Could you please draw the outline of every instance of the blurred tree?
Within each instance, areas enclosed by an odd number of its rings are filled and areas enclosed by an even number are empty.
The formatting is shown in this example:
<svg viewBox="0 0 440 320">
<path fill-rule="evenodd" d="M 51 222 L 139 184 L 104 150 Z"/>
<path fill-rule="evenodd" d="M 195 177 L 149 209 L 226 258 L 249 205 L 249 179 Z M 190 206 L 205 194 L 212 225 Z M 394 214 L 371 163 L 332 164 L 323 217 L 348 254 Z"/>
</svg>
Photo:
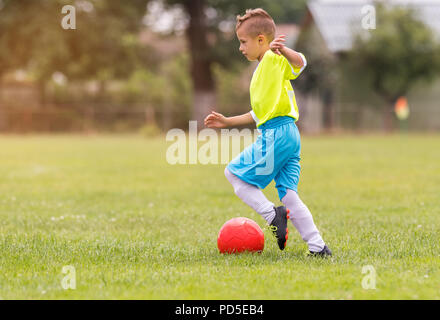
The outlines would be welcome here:
<svg viewBox="0 0 440 320">
<path fill-rule="evenodd" d="M 100 94 L 96 95 L 97 101 L 103 98 L 107 81 L 116 78 L 128 78 L 135 70 L 149 68 L 156 74 L 160 71 L 159 58 L 148 47 L 139 43 L 139 31 L 143 24 L 147 0 L 84 0 L 80 1 L 62 0 L 0 0 L 0 76 L 8 71 L 20 68 L 30 71 L 40 87 L 43 105 L 45 100 L 46 85 L 55 72 L 62 73 L 69 80 L 98 80 L 100 84 Z M 246 61 L 237 50 L 238 44 L 234 33 L 235 18 L 237 14 L 243 14 L 246 8 L 262 7 L 271 12 L 277 22 L 296 21 L 302 16 L 305 0 L 292 1 L 282 0 L 275 2 L 267 0 L 250 1 L 212 0 L 163 0 L 170 6 L 180 4 L 190 18 L 187 33 L 190 46 L 190 60 L 193 92 L 194 110 L 192 118 L 202 120 L 208 108 L 215 105 L 215 86 L 212 73 L 212 63 L 218 63 L 225 67 L 229 68 Z M 76 9 L 76 30 L 64 30 L 60 24 L 64 16 L 61 11 L 63 5 L 74 5 Z M 230 26 L 231 36 L 218 26 L 222 23 Z"/>
<path fill-rule="evenodd" d="M 64 31 L 69 51 L 71 55 L 70 62 L 64 72 L 75 78 L 94 78 L 104 82 L 109 79 L 116 78 L 127 78 L 136 68 L 147 65 L 154 66 L 154 53 L 148 47 L 144 47 L 140 44 L 138 36 L 139 32 L 142 27 L 142 19 L 146 11 L 147 0 L 116 1 L 112 0 L 100 1 L 95 0 L 89 2 L 93 5 L 88 9 L 78 10 L 77 17 L 77 29 L 73 32 L 69 30 Z"/>
<path fill-rule="evenodd" d="M 215 86 L 212 68 L 213 62 L 219 62 L 224 66 L 231 67 L 240 56 L 238 50 L 238 43 L 235 37 L 234 27 L 232 30 L 234 37 L 226 37 L 219 29 L 220 24 L 227 22 L 235 26 L 235 17 L 239 14 L 243 14 L 246 9 L 261 7 L 268 11 L 273 17 L 276 22 L 298 22 L 305 8 L 305 0 L 294 1 L 284 0 L 279 1 L 259 0 L 244 0 L 240 1 L 230 0 L 164 0 L 169 5 L 182 5 L 189 18 L 189 23 L 186 31 L 191 57 L 191 74 L 193 82 L 193 106 L 192 119 L 197 120 L 199 129 L 203 127 L 203 119 L 216 104 Z M 208 41 L 209 35 L 215 35 L 214 41 Z"/>
<path fill-rule="evenodd" d="M 20 14 L 20 8 L 15 4 L 11 4 L 11 1 L 1 1 L 0 4 L 0 77 L 8 71 L 24 64 L 29 59 L 30 53 L 26 42 L 19 41 L 29 36 L 29 34 L 33 28 L 26 23 L 30 18 L 30 12 L 25 11 Z M 23 26 L 20 28 L 11 28 L 15 23 Z"/>
<path fill-rule="evenodd" d="M 440 72 L 440 47 L 431 29 L 426 26 L 423 22 L 418 20 L 414 11 L 399 7 L 391 10 L 379 5 L 377 9 L 378 28 L 370 32 L 369 36 L 357 35 L 353 49 L 349 54 L 349 61 L 352 67 L 353 74 L 365 76 L 373 89 L 385 100 L 386 104 L 384 111 L 384 126 L 387 131 L 392 130 L 393 116 L 393 111 L 396 100 L 401 96 L 405 96 L 417 81 L 421 80 L 430 81 Z"/>
<path fill-rule="evenodd" d="M 25 68 L 31 71 L 38 82 L 44 105 L 45 86 L 54 73 L 58 71 L 66 75 L 68 79 L 96 79 L 100 81 L 102 94 L 106 81 L 111 78 L 127 77 L 140 65 L 153 64 L 154 54 L 139 43 L 138 35 L 146 9 L 147 0 L 107 0 L 103 1 L 95 0 L 74 1 L 64 0 L 21 0 L 11 1 L 3 0 L 0 13 L 0 77 L 4 72 L 18 68 Z M 63 17 L 62 10 L 63 6 L 73 4 L 76 9 L 76 30 L 62 29 L 61 22 Z"/>
<path fill-rule="evenodd" d="M 175 126 L 184 128 L 190 115 L 186 113 L 190 110 L 191 98 L 191 85 L 188 67 L 188 58 L 186 52 L 161 64 L 160 69 L 154 72 L 146 69 L 137 69 L 128 80 L 123 83 L 122 90 L 118 90 L 117 96 L 112 99 L 116 101 L 122 99 L 122 103 L 131 105 L 136 104 L 140 104 L 149 110 L 150 116 L 160 123 L 162 129 L 167 130 Z"/>
</svg>

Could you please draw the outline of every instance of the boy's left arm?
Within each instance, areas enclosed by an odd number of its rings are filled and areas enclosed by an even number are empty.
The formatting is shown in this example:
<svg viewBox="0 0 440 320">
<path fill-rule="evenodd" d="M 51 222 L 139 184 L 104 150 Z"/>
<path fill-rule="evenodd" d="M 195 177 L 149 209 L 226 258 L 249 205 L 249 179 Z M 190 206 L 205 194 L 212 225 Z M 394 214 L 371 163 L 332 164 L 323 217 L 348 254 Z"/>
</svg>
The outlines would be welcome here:
<svg viewBox="0 0 440 320">
<path fill-rule="evenodd" d="M 300 68 L 304 67 L 304 61 L 300 54 L 294 50 L 289 48 L 284 45 L 285 39 L 285 35 L 281 35 L 276 38 L 270 43 L 270 49 L 275 53 L 279 55 L 283 55 L 289 62 L 293 67 L 297 67 Z"/>
</svg>

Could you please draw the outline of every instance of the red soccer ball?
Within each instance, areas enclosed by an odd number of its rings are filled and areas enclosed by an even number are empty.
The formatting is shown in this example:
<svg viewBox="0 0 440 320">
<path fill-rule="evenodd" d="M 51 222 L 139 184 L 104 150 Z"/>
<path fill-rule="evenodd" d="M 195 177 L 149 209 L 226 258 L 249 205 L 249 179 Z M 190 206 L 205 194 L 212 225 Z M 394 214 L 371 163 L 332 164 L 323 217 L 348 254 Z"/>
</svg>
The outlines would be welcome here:
<svg viewBox="0 0 440 320">
<path fill-rule="evenodd" d="M 246 251 L 253 252 L 262 252 L 264 248 L 264 234 L 262 230 L 256 222 L 250 219 L 243 217 L 238 217 L 227 221 L 221 228 L 218 235 L 217 243 L 220 253 L 238 253 Z"/>
</svg>

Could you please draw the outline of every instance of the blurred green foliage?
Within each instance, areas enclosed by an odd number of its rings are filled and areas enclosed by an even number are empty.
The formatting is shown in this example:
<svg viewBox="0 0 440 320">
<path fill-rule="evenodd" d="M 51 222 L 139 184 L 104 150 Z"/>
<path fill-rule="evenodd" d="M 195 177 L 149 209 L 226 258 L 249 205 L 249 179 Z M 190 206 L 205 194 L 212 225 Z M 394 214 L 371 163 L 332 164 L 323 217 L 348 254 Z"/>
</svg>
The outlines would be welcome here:
<svg viewBox="0 0 440 320">
<path fill-rule="evenodd" d="M 236 70 L 226 69 L 219 64 L 215 64 L 213 68 L 214 77 L 216 81 L 217 97 L 218 104 L 217 107 L 217 111 L 223 113 L 227 116 L 235 116 L 233 115 L 249 112 L 251 108 L 249 96 L 249 84 L 251 76 L 249 69 L 244 66 Z"/>
<path fill-rule="evenodd" d="M 139 34 L 146 28 L 143 22 L 149 0 L 91 0 L 74 2 L 66 0 L 3 0 L 0 9 L 0 77 L 18 69 L 24 70 L 29 74 L 40 91 L 41 105 L 54 104 L 71 110 L 72 118 L 80 116 L 72 109 L 77 109 L 91 116 L 108 111 L 139 110 L 150 108 L 154 110 L 154 118 L 163 129 L 170 126 L 186 127 L 191 115 L 194 84 L 190 67 L 191 50 L 184 50 L 180 54 L 163 57 L 155 48 L 155 43 L 141 42 Z M 294 1 L 283 0 L 277 1 L 260 0 L 254 1 L 206 0 L 201 2 L 205 8 L 215 10 L 216 14 L 207 19 L 206 29 L 210 36 L 209 44 L 205 51 L 209 59 L 218 101 L 217 109 L 231 114 L 249 111 L 248 78 L 243 79 L 243 72 L 248 64 L 237 49 L 238 44 L 235 35 L 220 30 L 219 25 L 225 21 L 234 24 L 236 15 L 243 14 L 247 8 L 263 7 L 272 14 L 277 22 L 299 22 L 304 12 L 306 0 Z M 61 22 L 65 15 L 61 9 L 66 5 L 74 5 L 76 9 L 76 30 L 62 29 Z M 166 0 L 169 6 L 184 4 L 188 1 Z M 63 81 L 55 81 L 54 74 L 62 75 Z"/>
<path fill-rule="evenodd" d="M 406 95 L 411 88 L 420 80 L 429 81 L 440 73 L 440 44 L 433 31 L 417 18 L 416 11 L 412 9 L 397 7 L 390 10 L 378 4 L 377 17 L 378 25 L 376 29 L 370 31 L 367 36 L 361 34 L 356 37 L 354 47 L 348 56 L 352 74 L 362 74 L 372 89 L 381 96 L 386 102 L 392 106 L 398 97 Z"/>
<path fill-rule="evenodd" d="M 191 66 L 194 47 L 182 48 L 180 53 L 163 56 L 156 48 L 154 41 L 141 41 L 140 33 L 145 30 L 144 19 L 149 0 L 87 0 L 82 1 L 56 0 L 1 0 L 0 5 L 0 77 L 18 69 L 26 71 L 40 91 L 41 104 L 63 106 L 62 121 L 67 129 L 67 118 L 71 117 L 76 124 L 81 116 L 74 108 L 91 115 L 111 111 L 120 123 L 115 125 L 122 130 L 129 125 L 117 112 L 141 112 L 147 108 L 153 112 L 154 121 L 163 129 L 171 127 L 186 127 L 192 111 L 195 82 Z M 342 55 L 338 59 L 326 49 L 324 42 L 314 41 L 320 36 L 315 28 L 301 33 L 295 49 L 304 53 L 310 66 L 295 83 L 295 88 L 306 93 L 318 93 L 330 113 L 336 88 L 351 99 L 375 101 L 379 95 L 388 105 L 386 115 L 397 98 L 406 94 L 419 80 L 430 81 L 440 72 L 440 48 L 432 31 L 416 18 L 415 12 L 402 8 L 388 10 L 379 5 L 377 12 L 378 27 L 367 35 L 357 37 L 352 51 Z M 306 9 L 306 0 L 293 1 L 289 0 L 197 0 L 201 8 L 210 12 L 205 22 L 207 40 L 202 51 L 208 63 L 204 65 L 211 74 L 217 99 L 217 110 L 228 115 L 244 113 L 250 109 L 248 89 L 252 68 L 240 53 L 233 27 L 237 15 L 242 14 L 249 8 L 261 7 L 269 12 L 277 23 L 301 23 Z M 76 6 L 76 30 L 64 30 L 61 25 L 63 5 Z M 196 0 L 162 0 L 169 7 L 179 5 L 185 9 Z M 229 33 L 220 27 L 225 21 L 233 28 Z M 62 75 L 60 81 L 54 80 L 54 74 Z M 171 43 L 175 38 L 162 38 Z M 102 122 L 115 120 L 110 117 Z"/>
<path fill-rule="evenodd" d="M 401 96 L 406 96 L 409 92 L 420 80 L 427 81 L 433 80 L 440 70 L 440 46 L 435 34 L 424 22 L 419 20 L 416 10 L 401 6 L 386 7 L 377 3 L 376 10 L 376 29 L 366 30 L 353 34 L 354 40 L 353 49 L 349 51 L 333 53 L 329 51 L 318 28 L 314 24 L 302 30 L 295 49 L 305 54 L 309 65 L 306 72 L 295 81 L 296 88 L 307 94 L 316 94 L 323 103 L 323 118 L 326 128 L 326 121 L 331 123 L 331 113 L 335 114 L 334 105 L 338 104 L 339 120 L 345 126 L 349 123 L 356 126 L 362 116 L 360 108 L 371 107 L 374 113 L 382 109 L 383 127 L 389 130 L 394 126 L 393 111 L 395 101 Z M 353 106 L 358 109 L 343 109 L 345 104 Z"/>
<path fill-rule="evenodd" d="M 113 78 L 127 77 L 136 67 L 154 64 L 154 55 L 143 45 L 138 40 L 138 34 L 142 25 L 141 21 L 145 11 L 147 0 L 120 1 L 100 1 L 96 0 L 84 1 L 82 6 L 76 4 L 76 30 L 66 30 L 62 28 L 61 21 L 64 16 L 61 11 L 64 5 L 69 5 L 72 1 L 62 0 L 20 0 L 5 2 L 0 12 L 0 75 L 13 68 L 26 68 L 32 72 L 36 80 L 44 83 L 49 80 L 53 73 L 57 71 L 64 74 L 70 79 L 97 79 L 103 81 Z M 87 8 L 83 8 L 85 3 L 89 4 Z"/>
<path fill-rule="evenodd" d="M 206 0 L 201 2 L 206 9 L 214 9 L 215 13 L 206 20 L 206 27 L 209 33 L 215 36 L 214 44 L 206 48 L 212 61 L 223 66 L 224 68 L 240 70 L 245 61 L 238 49 L 239 44 L 234 32 L 232 35 L 224 32 L 219 27 L 222 23 L 227 22 L 231 23 L 235 26 L 236 17 L 245 13 L 246 9 L 259 8 L 265 9 L 274 19 L 277 24 L 286 23 L 293 23 L 300 24 L 303 20 L 306 9 L 306 4 L 307 0 L 279 0 L 275 1 L 271 0 L 243 0 L 239 1 L 231 0 Z M 183 5 L 195 0 L 164 0 L 164 2 L 170 6 L 179 5 Z"/>
<path fill-rule="evenodd" d="M 120 90 L 112 92 L 112 100 L 123 104 L 134 105 L 142 105 L 150 107 L 154 109 L 159 118 L 169 117 L 161 121 L 173 121 L 166 126 L 177 125 L 183 125 L 189 116 L 191 105 L 192 95 L 192 91 L 188 65 L 188 56 L 185 52 L 176 57 L 162 63 L 156 71 L 152 71 L 148 69 L 139 69 L 134 71 L 127 81 L 123 82 Z"/>
</svg>

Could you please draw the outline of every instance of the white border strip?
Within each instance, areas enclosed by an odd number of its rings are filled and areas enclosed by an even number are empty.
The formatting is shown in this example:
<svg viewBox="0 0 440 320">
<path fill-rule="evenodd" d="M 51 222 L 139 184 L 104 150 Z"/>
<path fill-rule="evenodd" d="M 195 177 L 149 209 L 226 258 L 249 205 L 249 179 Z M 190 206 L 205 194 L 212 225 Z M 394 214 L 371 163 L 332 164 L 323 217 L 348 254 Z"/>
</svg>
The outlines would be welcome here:
<svg viewBox="0 0 440 320">
<path fill-rule="evenodd" d="M 250 113 L 252 117 L 258 126 L 259 120 L 256 116 L 254 111 L 252 110 L 251 109 Z"/>
<path fill-rule="evenodd" d="M 304 55 L 303 54 L 298 52 L 298 53 L 303 61 L 303 66 L 298 73 L 295 73 L 293 69 L 293 67 L 291 67 L 292 71 L 293 74 L 297 76 L 301 74 L 304 69 L 305 69 L 307 65 L 307 61 Z"/>
</svg>

